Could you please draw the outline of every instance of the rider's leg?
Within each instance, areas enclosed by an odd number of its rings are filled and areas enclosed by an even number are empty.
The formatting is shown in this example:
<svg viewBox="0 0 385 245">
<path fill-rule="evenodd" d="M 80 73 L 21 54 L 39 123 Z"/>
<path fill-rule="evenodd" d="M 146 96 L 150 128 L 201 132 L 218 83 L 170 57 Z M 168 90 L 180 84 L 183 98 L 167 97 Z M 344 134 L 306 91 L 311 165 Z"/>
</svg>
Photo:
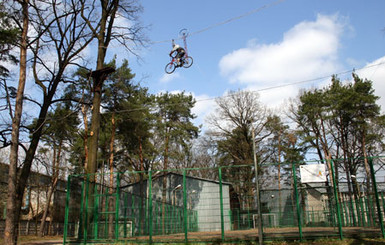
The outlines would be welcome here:
<svg viewBox="0 0 385 245">
<path fill-rule="evenodd" d="M 177 65 L 180 66 L 181 66 L 181 57 L 182 57 L 180 52 L 179 52 L 176 57 L 177 61 Z"/>
<path fill-rule="evenodd" d="M 181 66 L 182 66 L 184 62 L 183 57 L 185 56 L 185 52 L 181 52 L 179 53 L 178 54 L 178 65 Z"/>
</svg>

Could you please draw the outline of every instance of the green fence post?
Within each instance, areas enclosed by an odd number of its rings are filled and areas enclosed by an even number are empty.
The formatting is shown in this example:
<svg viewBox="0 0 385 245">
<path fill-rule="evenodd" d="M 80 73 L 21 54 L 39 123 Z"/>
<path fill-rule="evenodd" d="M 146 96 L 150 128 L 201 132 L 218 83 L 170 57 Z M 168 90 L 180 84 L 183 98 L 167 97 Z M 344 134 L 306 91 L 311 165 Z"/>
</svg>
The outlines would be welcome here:
<svg viewBox="0 0 385 245">
<path fill-rule="evenodd" d="M 376 181 L 372 158 L 369 158 L 369 162 L 371 173 L 373 187 L 375 192 L 375 196 L 377 208 L 378 216 L 380 224 L 380 226 L 383 238 L 385 238 L 385 233 L 384 229 L 383 218 L 381 210 L 381 206 L 380 205 L 378 193 Z"/>
<path fill-rule="evenodd" d="M 115 240 L 117 241 L 119 238 L 119 213 L 120 195 L 120 176 L 119 171 L 116 175 L 116 191 L 115 196 L 116 194 L 115 201 Z"/>
<path fill-rule="evenodd" d="M 383 192 L 381 192 L 381 200 L 383 205 L 383 209 L 385 212 L 385 203 L 384 199 Z"/>
<path fill-rule="evenodd" d="M 127 238 L 127 208 L 128 202 L 127 204 L 128 198 L 128 193 L 125 192 L 124 195 L 124 211 L 123 209 L 124 215 L 124 238 Z"/>
<path fill-rule="evenodd" d="M 144 208 L 145 212 L 144 210 L 144 227 L 147 227 L 147 231 L 146 229 L 143 230 L 144 234 L 146 234 L 150 231 L 148 230 L 149 226 L 149 220 L 148 222 L 149 216 L 148 210 L 149 206 L 149 201 L 147 195 L 144 200 L 144 206 L 145 204 Z M 143 204 L 143 201 L 142 202 Z M 141 208 L 142 210 L 142 207 Z M 142 224 L 142 221 L 141 222 Z"/>
<path fill-rule="evenodd" d="M 136 219 L 136 218 L 135 214 L 136 216 L 135 201 L 135 196 L 136 195 L 132 194 L 131 201 L 131 213 L 132 225 L 131 230 L 132 228 L 132 236 L 134 236 L 135 232 L 136 222 L 137 224 Z"/>
<path fill-rule="evenodd" d="M 89 185 L 89 174 L 87 174 L 86 177 L 85 195 L 85 217 L 84 221 L 87 222 L 88 220 L 88 201 L 89 191 L 88 193 Z M 83 240 L 84 244 L 87 244 L 87 240 L 88 232 L 87 228 L 85 225 L 81 228 L 83 228 Z M 88 224 L 91 225 L 93 224 Z"/>
<path fill-rule="evenodd" d="M 330 160 L 330 165 L 331 167 L 333 188 L 334 192 L 335 203 L 336 203 L 337 215 L 338 225 L 340 238 L 342 241 L 343 237 L 342 224 L 341 218 L 340 207 L 337 192 L 337 190 L 335 176 L 333 164 L 333 160 Z"/>
<path fill-rule="evenodd" d="M 67 179 L 67 187 L 66 192 L 67 190 L 66 197 L 65 214 L 64 228 L 63 235 L 63 244 L 66 244 L 67 233 L 68 229 L 68 225 L 69 207 L 70 189 L 70 183 L 71 175 L 69 175 Z"/>
<path fill-rule="evenodd" d="M 78 229 L 78 233 L 77 240 L 81 241 L 83 234 L 83 226 L 84 210 L 85 192 L 85 180 L 83 179 L 81 187 L 81 194 L 80 207 L 79 222 Z"/>
<path fill-rule="evenodd" d="M 299 232 L 300 237 L 300 241 L 304 240 L 303 239 L 302 229 L 301 214 L 299 201 L 299 197 L 297 185 L 297 179 L 296 174 L 295 163 L 292 163 L 292 167 L 294 183 L 294 187 L 296 202 L 297 216 Z"/>
<path fill-rule="evenodd" d="M 109 215 L 108 211 L 109 209 L 109 199 L 110 201 L 109 194 L 109 187 L 107 187 L 104 192 L 103 196 L 105 200 L 104 211 L 105 209 L 104 219 L 105 217 L 104 224 L 104 237 L 107 238 L 109 237 L 108 231 L 109 221 L 108 223 Z"/>
<path fill-rule="evenodd" d="M 94 200 L 93 215 L 93 219 L 95 222 L 94 226 L 93 227 L 93 239 L 98 239 L 98 218 L 99 200 L 99 195 L 97 191 L 97 186 L 95 183 L 94 188 L 94 193 L 93 191 L 95 197 L 93 198 Z"/>
<path fill-rule="evenodd" d="M 219 174 L 219 185 L 220 203 L 220 208 L 221 226 L 221 238 L 223 242 L 224 240 L 224 219 L 223 202 L 223 198 L 222 181 L 222 171 L 220 166 L 218 170 Z"/>
<path fill-rule="evenodd" d="M 148 206 L 148 214 L 149 220 L 148 224 L 149 228 L 149 239 L 151 244 L 152 242 L 152 237 L 153 233 L 152 226 L 152 172 L 150 169 L 149 173 L 148 186 L 148 199 L 147 197 L 149 204 L 148 202 L 147 208 Z"/>
<path fill-rule="evenodd" d="M 343 203 L 344 202 L 340 203 L 340 199 L 338 199 L 339 205 L 340 205 L 340 209 L 341 223 L 341 227 L 345 226 L 345 215 L 344 210 Z M 338 194 L 337 197 L 338 198 Z"/>
<path fill-rule="evenodd" d="M 164 234 L 171 234 L 169 233 L 173 231 L 171 229 L 170 216 L 170 206 L 167 202 L 167 198 L 166 200 L 166 203 L 164 205 Z"/>
<path fill-rule="evenodd" d="M 184 210 L 183 208 L 184 216 L 184 227 L 185 241 L 187 244 L 188 240 L 188 235 L 187 218 L 188 220 L 187 213 L 187 195 L 186 190 L 187 192 L 186 181 L 186 169 L 184 169 L 183 172 L 183 204 Z"/>
<path fill-rule="evenodd" d="M 158 203 L 157 206 L 156 213 L 155 211 L 156 216 L 157 224 L 155 227 L 155 233 L 153 234 L 157 234 L 155 235 L 161 234 L 162 228 L 162 203 Z"/>
</svg>

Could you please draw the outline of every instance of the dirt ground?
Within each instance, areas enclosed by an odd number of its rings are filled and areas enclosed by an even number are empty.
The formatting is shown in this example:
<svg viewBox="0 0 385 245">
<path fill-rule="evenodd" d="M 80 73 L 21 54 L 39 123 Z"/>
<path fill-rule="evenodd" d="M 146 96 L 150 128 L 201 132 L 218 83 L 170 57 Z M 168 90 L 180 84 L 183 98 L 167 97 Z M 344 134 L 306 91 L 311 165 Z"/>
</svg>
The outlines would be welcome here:
<svg viewBox="0 0 385 245">
<path fill-rule="evenodd" d="M 61 236 L 49 236 L 43 237 L 28 235 L 30 236 L 19 236 L 18 240 L 18 244 L 23 245 L 62 245 L 63 243 L 63 237 Z M 0 238 L 0 244 L 3 244 L 3 238 Z"/>
<path fill-rule="evenodd" d="M 264 244 L 281 245 L 289 245 L 293 244 L 304 245 L 311 244 L 318 245 L 325 244 L 330 245 L 334 244 L 339 245 L 362 245 L 366 244 L 381 245 L 385 245 L 385 239 L 380 238 L 381 234 L 380 229 L 371 228 L 343 227 L 343 235 L 344 239 L 340 240 L 338 228 L 328 227 L 304 227 L 302 230 L 303 237 L 303 242 L 299 242 L 299 232 L 298 228 L 286 227 L 288 228 L 264 228 Z M 224 236 L 225 242 L 222 242 L 222 235 L 220 231 L 210 232 L 192 232 L 187 234 L 187 238 L 190 244 L 202 242 L 206 244 L 258 244 L 258 229 L 249 229 L 251 230 L 229 231 L 225 231 Z M 18 244 L 25 245 L 56 245 L 63 244 L 63 237 L 45 237 L 43 238 L 30 236 L 28 237 L 21 237 Z M 169 235 L 155 236 L 152 237 L 153 242 L 169 244 L 176 243 L 183 243 L 185 239 L 185 233 L 183 233 Z M 126 240 L 122 240 L 120 244 L 133 244 L 144 243 L 149 240 L 148 236 L 130 238 Z"/>
<path fill-rule="evenodd" d="M 285 228 L 264 228 L 264 240 L 273 240 L 296 241 L 300 240 L 299 229 L 296 227 L 289 227 Z M 333 238 L 340 239 L 338 228 L 328 227 L 304 227 L 302 230 L 302 240 L 313 240 L 323 238 Z M 372 228 L 348 227 L 343 227 L 343 238 L 366 238 L 381 237 L 381 233 L 380 229 Z M 224 238 L 227 241 L 258 241 L 258 229 L 251 229 L 249 230 L 225 231 Z M 187 234 L 188 241 L 213 241 L 217 242 L 222 240 L 222 236 L 220 231 L 216 231 L 214 232 L 191 232 Z M 153 241 L 184 241 L 185 237 L 184 233 L 170 235 L 154 236 L 152 237 Z M 135 240 L 148 240 L 148 236 L 144 237 L 132 238 Z"/>
</svg>

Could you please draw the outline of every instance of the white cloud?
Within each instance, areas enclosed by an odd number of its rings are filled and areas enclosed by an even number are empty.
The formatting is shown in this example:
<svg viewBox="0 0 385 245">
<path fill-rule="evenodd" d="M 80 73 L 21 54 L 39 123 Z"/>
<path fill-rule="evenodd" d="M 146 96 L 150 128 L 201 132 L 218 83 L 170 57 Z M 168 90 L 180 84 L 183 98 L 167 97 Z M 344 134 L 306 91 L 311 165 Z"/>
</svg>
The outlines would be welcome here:
<svg viewBox="0 0 385 245">
<path fill-rule="evenodd" d="M 181 73 L 175 72 L 174 73 L 168 74 L 165 73 L 165 75 L 164 73 L 160 79 L 160 82 L 163 83 L 168 83 L 172 81 L 181 77 L 180 74 Z"/>
<path fill-rule="evenodd" d="M 230 82 L 244 84 L 249 89 L 256 90 L 304 81 L 333 74 L 342 69 L 337 59 L 341 36 L 346 26 L 344 19 L 337 15 L 328 16 L 322 15 L 318 15 L 315 21 L 304 21 L 296 25 L 284 34 L 281 42 L 269 44 L 256 44 L 255 41 L 249 41 L 247 47 L 236 50 L 224 56 L 220 61 L 219 66 L 221 73 L 224 77 L 228 78 Z M 283 102 L 287 98 L 296 96 L 298 92 L 298 86 L 288 86 L 277 89 L 269 90 L 261 92 L 261 101 L 270 105 L 277 105 Z"/>
<path fill-rule="evenodd" d="M 294 97 L 296 96 L 298 92 L 298 88 L 294 86 L 286 86 L 288 87 L 283 87 L 267 90 L 261 91 L 259 92 L 260 96 L 260 101 L 264 104 L 269 106 L 269 108 L 274 109 L 284 108 L 284 107 L 283 103 L 287 103 L 286 99 L 287 100 L 290 97 Z M 259 88 L 253 89 L 253 87 L 248 88 L 253 91 L 259 90 L 257 89 Z"/>
<path fill-rule="evenodd" d="M 382 57 L 372 62 L 367 64 L 364 68 L 359 70 L 356 72 L 359 77 L 363 79 L 367 79 L 372 81 L 373 83 L 373 87 L 375 90 L 375 95 L 380 96 L 380 99 L 378 100 L 378 104 L 381 105 L 382 112 L 385 113 L 385 96 L 384 98 L 385 92 L 385 56 Z"/>
<path fill-rule="evenodd" d="M 216 104 L 214 99 L 213 99 L 207 95 L 203 94 L 204 95 L 194 95 L 195 100 L 196 98 L 196 103 L 192 111 L 197 117 L 195 120 L 196 122 L 196 124 L 204 124 L 204 120 L 208 114 L 209 115 L 212 112 L 215 107 Z"/>
</svg>

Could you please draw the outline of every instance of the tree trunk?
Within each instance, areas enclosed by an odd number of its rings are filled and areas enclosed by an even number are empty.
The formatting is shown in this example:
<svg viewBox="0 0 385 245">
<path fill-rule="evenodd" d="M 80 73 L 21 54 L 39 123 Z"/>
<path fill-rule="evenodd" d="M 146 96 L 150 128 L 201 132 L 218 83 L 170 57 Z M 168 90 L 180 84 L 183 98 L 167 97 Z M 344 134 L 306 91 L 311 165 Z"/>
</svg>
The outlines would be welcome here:
<svg viewBox="0 0 385 245">
<path fill-rule="evenodd" d="M 109 159 L 110 175 L 110 190 L 109 188 L 110 199 L 108 207 L 109 208 L 109 212 L 113 212 L 114 210 L 114 200 L 117 201 L 117 199 L 113 197 L 114 183 L 114 168 L 113 164 L 114 154 L 114 150 L 115 130 L 116 127 L 115 122 L 115 114 L 113 111 L 111 121 L 112 125 L 112 129 L 110 141 L 110 155 Z M 115 215 L 111 213 L 109 215 L 109 237 L 112 238 L 114 237 L 114 219 Z"/>
<path fill-rule="evenodd" d="M 46 217 L 47 218 L 53 193 L 55 192 L 58 180 L 59 174 L 59 167 L 61 155 L 62 143 L 60 142 L 58 148 L 57 153 L 54 145 L 54 155 L 52 169 L 52 176 L 50 189 L 49 189 L 47 197 L 47 201 L 42 218 L 40 226 L 39 234 L 41 237 L 44 236 L 45 226 Z"/>
<path fill-rule="evenodd" d="M 105 79 L 105 74 L 101 73 L 95 73 L 95 75 L 92 75 L 93 79 L 93 96 L 92 113 L 90 134 L 89 159 L 85 173 L 92 174 L 96 172 L 97 164 L 97 156 L 99 135 L 100 121 L 100 111 L 102 87 Z M 105 38 L 110 38 L 110 33 L 105 34 L 106 28 L 108 15 L 107 10 L 107 0 L 101 0 L 102 8 L 102 14 L 101 18 L 100 29 L 97 36 L 98 42 L 98 47 L 97 62 L 96 71 L 101 70 L 104 66 L 104 61 L 108 44 L 105 42 Z M 112 15 L 111 18 L 115 18 Z"/>
<path fill-rule="evenodd" d="M 112 27 L 118 7 L 119 1 L 115 0 L 111 6 L 108 6 L 108 0 L 100 0 L 102 12 L 100 19 L 100 26 L 97 33 L 98 47 L 96 71 L 92 72 L 91 75 L 93 78 L 93 98 L 92 113 L 90 133 L 89 157 L 85 171 L 86 174 L 89 174 L 89 191 L 84 195 L 88 195 L 87 220 L 84 220 L 83 228 L 88 229 L 94 221 L 93 213 L 94 199 L 93 195 L 95 182 L 95 174 L 97 170 L 97 159 L 99 135 L 100 121 L 101 119 L 100 110 L 102 95 L 102 87 L 108 73 L 103 71 L 107 48 L 111 39 L 112 31 Z"/>
<path fill-rule="evenodd" d="M 140 213 L 144 218 L 145 216 L 146 215 L 142 215 L 146 212 L 146 203 L 149 198 L 147 194 L 146 196 L 147 190 L 146 193 L 143 186 L 144 176 L 144 171 L 142 147 L 142 142 L 140 137 L 138 138 L 139 144 L 139 149 L 140 167 L 140 189 L 141 203 L 142 201 Z M 144 230 L 145 226 L 145 219 L 141 217 L 140 218 L 140 224 L 141 230 Z M 150 186 L 145 187 L 148 189 L 149 187 Z M 148 181 L 147 184 L 148 186 Z"/>
<path fill-rule="evenodd" d="M 282 204 L 281 186 L 281 141 L 282 129 L 281 127 L 279 132 L 278 139 L 278 160 L 277 158 L 278 166 L 278 197 L 279 219 L 279 223 L 281 219 L 281 211 L 282 207 L 281 202 Z"/>
<path fill-rule="evenodd" d="M 356 216 L 354 211 L 353 202 L 353 195 L 354 195 L 352 187 L 352 183 L 351 179 L 352 177 L 350 173 L 350 163 L 348 162 L 349 160 L 344 157 L 344 162 L 345 170 L 347 181 L 348 190 L 349 196 L 349 205 L 348 205 L 350 209 L 350 213 L 352 214 L 353 226 L 356 226 Z"/>
<path fill-rule="evenodd" d="M 55 190 L 55 187 L 57 183 L 57 179 L 55 179 L 54 184 L 53 182 L 51 186 L 49 189 L 47 196 L 47 201 L 42 218 L 40 225 L 39 232 L 39 236 L 42 237 L 46 234 L 44 234 L 45 229 L 46 219 L 47 218 L 49 209 L 52 196 Z"/>
<path fill-rule="evenodd" d="M 165 234 L 165 217 L 166 213 L 165 206 L 167 199 L 167 194 L 166 190 L 167 186 L 167 178 L 165 170 L 168 168 L 168 146 L 169 138 L 167 134 L 166 136 L 165 142 L 164 157 L 164 164 L 163 169 L 164 171 L 162 183 L 162 234 Z"/>
<path fill-rule="evenodd" d="M 372 191 L 371 185 L 371 181 L 372 179 L 369 165 L 368 160 L 366 149 L 366 136 L 365 132 L 363 132 L 362 141 L 362 149 L 364 157 L 364 161 L 365 171 L 367 176 L 366 181 L 367 192 L 366 194 L 368 201 L 372 202 L 372 206 L 374 203 L 374 198 L 371 197 L 374 195 L 371 195 Z M 372 208 L 369 208 L 369 223 L 370 225 L 374 225 L 374 218 L 373 220 L 374 215 L 372 212 Z"/>
<path fill-rule="evenodd" d="M 88 159 L 88 121 L 87 116 L 88 106 L 83 105 L 81 111 L 82 111 L 84 127 L 84 139 L 83 137 L 84 145 L 84 168 L 87 169 Z"/>
<path fill-rule="evenodd" d="M 5 224 L 4 239 L 4 243 L 7 245 L 12 245 L 17 244 L 18 225 L 20 210 L 23 194 L 18 192 L 17 183 L 18 183 L 17 174 L 18 153 L 19 135 L 19 130 L 23 106 L 23 100 L 26 77 L 27 47 L 28 19 L 29 15 L 28 10 L 28 0 L 18 1 L 22 5 L 23 27 L 21 38 L 20 51 L 20 62 L 19 81 L 16 99 L 14 116 L 12 120 L 12 133 L 9 165 L 8 187 L 7 210 L 7 215 Z"/>
<path fill-rule="evenodd" d="M 97 165 L 98 142 L 99 138 L 99 132 L 101 116 L 100 115 L 101 96 L 102 90 L 102 84 L 104 80 L 101 76 L 97 76 L 99 77 L 94 77 L 94 85 L 93 90 L 94 93 L 92 109 L 92 113 L 89 143 L 88 160 L 85 170 L 86 175 L 85 177 L 88 182 L 85 186 L 88 186 L 88 193 L 84 192 L 84 195 L 87 195 L 88 201 L 88 207 L 84 207 L 87 211 L 87 219 L 83 219 L 82 227 L 85 229 L 91 229 L 92 225 L 91 225 L 94 221 L 93 209 L 94 205 L 94 189 L 96 177 Z M 90 230 L 89 230 L 87 234 L 92 234 Z M 83 233 L 81 231 L 81 236 Z"/>
<path fill-rule="evenodd" d="M 35 235 L 38 235 L 38 220 L 37 218 L 39 213 L 40 205 L 40 186 L 38 186 L 37 191 L 37 202 L 36 213 L 34 217 L 35 217 Z"/>
</svg>

